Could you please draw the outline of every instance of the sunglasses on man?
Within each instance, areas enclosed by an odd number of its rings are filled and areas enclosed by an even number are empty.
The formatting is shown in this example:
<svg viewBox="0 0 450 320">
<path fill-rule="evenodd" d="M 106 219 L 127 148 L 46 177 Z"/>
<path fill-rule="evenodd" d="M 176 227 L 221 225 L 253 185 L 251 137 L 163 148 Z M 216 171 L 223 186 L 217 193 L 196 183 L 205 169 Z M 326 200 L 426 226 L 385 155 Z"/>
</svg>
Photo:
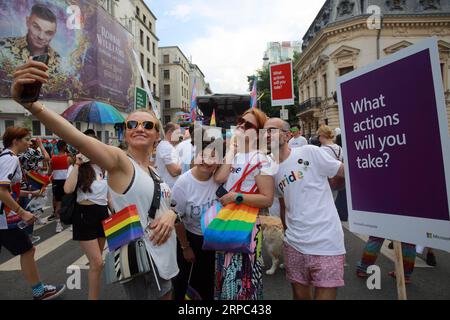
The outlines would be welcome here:
<svg viewBox="0 0 450 320">
<path fill-rule="evenodd" d="M 237 126 L 239 126 L 243 127 L 245 131 L 252 129 L 258 130 L 257 126 L 241 117 L 240 117 L 237 122 Z"/>
<path fill-rule="evenodd" d="M 151 121 L 142 121 L 130 120 L 126 122 L 126 128 L 130 130 L 132 130 L 137 128 L 141 125 L 143 129 L 148 130 L 153 130 L 151 129 L 155 128 L 155 123 Z"/>
</svg>

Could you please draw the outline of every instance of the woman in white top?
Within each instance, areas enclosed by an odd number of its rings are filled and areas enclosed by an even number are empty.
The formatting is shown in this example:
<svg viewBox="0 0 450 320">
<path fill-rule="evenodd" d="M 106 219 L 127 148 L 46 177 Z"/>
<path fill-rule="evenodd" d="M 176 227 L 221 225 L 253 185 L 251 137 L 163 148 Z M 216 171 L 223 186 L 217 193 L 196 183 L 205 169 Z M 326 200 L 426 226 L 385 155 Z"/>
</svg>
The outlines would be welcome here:
<svg viewBox="0 0 450 320">
<path fill-rule="evenodd" d="M 202 249 L 204 239 L 201 224 L 201 219 L 207 210 L 218 202 L 216 191 L 220 186 L 214 180 L 214 173 L 219 165 L 214 151 L 207 147 L 208 143 L 206 141 L 202 146 L 203 150 L 197 155 L 194 167 L 179 177 L 173 188 L 172 200 L 176 210 L 180 216 L 182 222 L 176 225 L 179 246 L 177 252 L 180 271 L 179 275 L 174 279 L 174 298 L 179 301 L 184 300 L 188 285 L 195 289 L 199 294 L 203 300 L 213 300 L 214 296 L 214 281 L 215 251 L 206 251 Z"/>
<path fill-rule="evenodd" d="M 321 144 L 321 148 L 329 154 L 332 158 L 342 162 L 343 160 L 342 148 L 338 145 L 334 143 L 334 133 L 329 126 L 323 125 L 318 128 L 317 135 Z M 334 201 L 336 201 L 339 191 L 332 190 Z"/>
<path fill-rule="evenodd" d="M 237 142 L 236 146 L 231 146 L 226 156 L 226 163 L 219 168 L 214 176 L 217 183 L 225 183 L 225 189 L 230 192 L 219 200 L 224 206 L 232 202 L 262 209 L 270 207 L 273 203 L 274 183 L 270 171 L 271 162 L 267 155 L 258 151 L 258 144 L 259 130 L 263 128 L 268 116 L 258 109 L 252 108 L 246 112 L 237 122 L 236 136 Z M 260 231 L 259 218 L 255 225 L 252 247 L 256 248 L 253 254 L 219 252 L 216 256 L 216 277 L 215 300 L 262 300 L 262 266 L 261 245 L 262 235 Z M 247 168 L 251 170 L 253 167 L 257 167 L 244 180 L 240 191 L 230 190 L 241 178 Z"/>
<path fill-rule="evenodd" d="M 103 258 L 102 256 L 105 244 L 105 236 L 102 224 L 102 221 L 109 217 L 108 210 L 108 186 L 102 169 L 81 154 L 77 155 L 75 164 L 68 169 L 68 175 L 64 185 L 64 193 L 69 194 L 75 192 L 77 193 L 77 204 L 72 217 L 73 223 L 73 240 L 78 241 L 89 262 L 89 272 L 88 276 L 89 288 L 89 292 L 88 296 L 89 300 L 98 300 L 100 292 L 101 276 L 103 268 Z"/>
<path fill-rule="evenodd" d="M 18 67 L 13 74 L 14 78 L 11 90 L 12 97 L 26 109 L 30 112 L 50 130 L 78 149 L 84 155 L 99 166 L 108 172 L 108 183 L 115 211 L 118 212 L 134 203 L 137 207 L 142 227 L 146 230 L 145 242 L 147 250 L 157 268 L 157 272 L 164 281 L 159 281 L 160 287 L 156 286 L 152 279 L 143 279 L 135 280 L 144 284 L 141 288 L 131 288 L 129 292 L 137 293 L 142 299 L 154 298 L 171 299 L 171 283 L 170 279 L 178 273 L 176 258 L 176 239 L 174 228 L 176 214 L 167 208 L 162 200 L 159 212 L 154 220 L 148 220 L 148 212 L 151 206 L 155 188 L 153 180 L 150 176 L 150 154 L 159 136 L 160 126 L 158 121 L 154 115 L 148 112 L 138 111 L 129 115 L 126 121 L 125 141 L 128 145 L 128 154 L 116 147 L 107 145 L 94 138 L 84 135 L 58 114 L 48 109 L 41 102 L 27 103 L 21 102 L 21 95 L 24 89 L 24 85 L 37 82 L 46 83 L 49 77 L 47 73 L 48 68 L 45 64 L 29 59 L 27 63 Z"/>
</svg>

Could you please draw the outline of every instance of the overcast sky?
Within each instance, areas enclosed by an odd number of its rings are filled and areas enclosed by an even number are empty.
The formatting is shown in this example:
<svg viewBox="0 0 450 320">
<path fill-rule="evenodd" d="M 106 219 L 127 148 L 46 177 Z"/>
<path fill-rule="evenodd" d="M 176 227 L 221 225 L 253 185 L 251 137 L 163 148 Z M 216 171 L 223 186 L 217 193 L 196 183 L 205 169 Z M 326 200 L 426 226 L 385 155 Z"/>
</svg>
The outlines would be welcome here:
<svg viewBox="0 0 450 320">
<path fill-rule="evenodd" d="M 157 18 L 156 31 L 160 40 L 159 45 L 164 46 L 178 45 L 187 57 L 200 67 L 212 89 L 216 93 L 248 93 L 247 75 L 251 75 L 258 69 L 262 67 L 264 52 L 269 41 L 300 41 L 326 0 L 201 0 L 145 0 Z"/>
</svg>

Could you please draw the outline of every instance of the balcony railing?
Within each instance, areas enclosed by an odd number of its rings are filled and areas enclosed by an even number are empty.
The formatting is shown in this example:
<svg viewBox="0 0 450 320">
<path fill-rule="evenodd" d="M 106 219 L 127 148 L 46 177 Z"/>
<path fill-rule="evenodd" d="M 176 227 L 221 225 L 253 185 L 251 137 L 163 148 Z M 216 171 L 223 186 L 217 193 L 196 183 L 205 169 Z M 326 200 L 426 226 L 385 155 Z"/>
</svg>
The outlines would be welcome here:
<svg viewBox="0 0 450 320">
<path fill-rule="evenodd" d="M 320 107 L 320 106 L 322 102 L 322 98 L 314 97 L 313 97 L 300 104 L 298 108 L 298 113 L 300 113 L 316 108 Z"/>
</svg>

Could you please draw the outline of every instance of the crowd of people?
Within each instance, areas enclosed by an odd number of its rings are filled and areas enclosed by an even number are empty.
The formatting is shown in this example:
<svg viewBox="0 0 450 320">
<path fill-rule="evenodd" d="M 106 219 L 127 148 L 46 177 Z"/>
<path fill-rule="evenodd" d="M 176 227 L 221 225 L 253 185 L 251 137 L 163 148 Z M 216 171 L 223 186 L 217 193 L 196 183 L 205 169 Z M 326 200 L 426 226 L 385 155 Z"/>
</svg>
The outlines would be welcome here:
<svg viewBox="0 0 450 320">
<path fill-rule="evenodd" d="M 104 262 L 102 256 L 106 241 L 102 221 L 131 205 L 136 205 L 140 224 L 145 231 L 143 240 L 152 264 L 152 272 L 137 275 L 122 284 L 129 299 L 168 299 L 185 300 L 194 290 L 197 297 L 206 300 L 260 300 L 264 298 L 262 275 L 263 264 L 261 223 L 258 216 L 252 226 L 248 251 L 204 250 L 206 238 L 202 219 L 207 211 L 216 206 L 226 209 L 232 205 L 248 208 L 260 213 L 277 203 L 284 230 L 284 253 L 287 279 L 292 285 L 293 299 L 336 299 L 338 288 L 344 286 L 345 245 L 342 223 L 347 217 L 345 189 L 333 190 L 331 180 L 345 177 L 340 134 L 323 125 L 309 142 L 301 134 L 300 127 L 277 118 L 269 118 L 258 108 L 249 109 L 237 121 L 231 140 L 210 136 L 204 127 L 194 125 L 184 134 L 177 124 L 167 123 L 164 128 L 152 112 L 135 111 L 126 118 L 124 142 L 119 148 L 101 143 L 92 131 L 80 132 L 61 116 L 46 108 L 41 102 L 21 103 L 20 96 L 25 84 L 37 81 L 45 83 L 49 78 L 45 64 L 30 60 L 15 71 L 11 96 L 61 139 L 57 146 L 58 154 L 49 154 L 38 139 L 33 145 L 28 128 L 8 127 L 3 135 L 4 150 L 0 155 L 0 245 L 15 255 L 20 255 L 22 271 L 35 299 L 53 299 L 65 290 L 64 285 L 46 285 L 39 277 L 34 257 L 35 251 L 30 230 L 37 219 L 20 199 L 39 197 L 43 189 L 35 189 L 29 184 L 21 185 L 27 172 L 38 171 L 40 162 L 49 163 L 47 176 L 52 177 L 53 207 L 57 233 L 64 229 L 59 214 L 64 195 L 76 193 L 76 204 L 72 219 L 73 240 L 78 241 L 89 262 L 89 299 L 99 299 Z M 371 238 L 356 271 L 358 276 L 367 277 L 366 268 L 374 262 L 374 252 L 379 252 L 383 239 Z M 409 281 L 414 267 L 415 245 L 404 244 L 405 275 Z M 156 199 L 159 205 L 153 218 L 150 214 Z M 67 151 L 67 143 L 78 151 L 75 156 Z M 30 226 L 23 230 L 16 225 L 23 220 Z"/>
</svg>

